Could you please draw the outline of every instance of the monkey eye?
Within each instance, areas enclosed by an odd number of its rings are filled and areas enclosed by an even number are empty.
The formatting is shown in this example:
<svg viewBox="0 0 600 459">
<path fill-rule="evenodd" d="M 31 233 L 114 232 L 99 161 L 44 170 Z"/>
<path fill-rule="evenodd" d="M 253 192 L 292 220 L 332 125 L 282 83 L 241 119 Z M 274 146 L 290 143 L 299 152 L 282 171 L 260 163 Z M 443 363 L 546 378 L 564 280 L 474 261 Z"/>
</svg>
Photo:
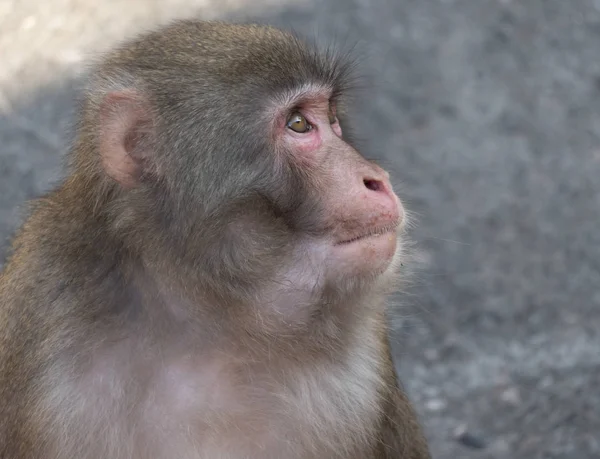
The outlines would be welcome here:
<svg viewBox="0 0 600 459">
<path fill-rule="evenodd" d="M 330 124 L 334 125 L 337 121 L 337 117 L 334 108 L 331 106 L 330 105 L 328 112 L 328 116 Z"/>
<path fill-rule="evenodd" d="M 296 112 L 288 119 L 287 123 L 287 127 L 294 131 L 298 133 L 305 133 L 311 130 L 312 126 L 308 122 L 304 116 L 297 112 Z"/>
</svg>

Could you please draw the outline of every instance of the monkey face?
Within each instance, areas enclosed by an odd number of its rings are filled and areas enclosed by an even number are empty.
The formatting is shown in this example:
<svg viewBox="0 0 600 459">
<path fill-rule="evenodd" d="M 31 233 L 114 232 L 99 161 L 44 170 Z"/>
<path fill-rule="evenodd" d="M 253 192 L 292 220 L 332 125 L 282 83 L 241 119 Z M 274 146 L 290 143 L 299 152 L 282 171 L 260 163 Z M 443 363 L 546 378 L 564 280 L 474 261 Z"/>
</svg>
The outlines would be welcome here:
<svg viewBox="0 0 600 459">
<path fill-rule="evenodd" d="M 344 279 L 357 279 L 373 278 L 387 270 L 397 252 L 398 234 L 404 219 L 403 206 L 391 187 L 388 173 L 363 157 L 349 144 L 344 140 L 341 126 L 336 114 L 335 101 L 330 98 L 326 88 L 309 88 L 302 91 L 300 96 L 287 105 L 289 109 L 283 109 L 274 122 L 276 153 L 277 160 L 291 164 L 291 170 L 301 173 L 305 184 L 303 197 L 309 206 L 317 207 L 317 211 L 299 213 L 298 219 L 315 219 L 310 223 L 317 227 L 312 245 L 306 241 L 307 246 L 323 254 L 322 262 L 325 278 L 339 284 Z M 298 228 L 302 228 L 302 221 L 298 221 Z"/>
</svg>

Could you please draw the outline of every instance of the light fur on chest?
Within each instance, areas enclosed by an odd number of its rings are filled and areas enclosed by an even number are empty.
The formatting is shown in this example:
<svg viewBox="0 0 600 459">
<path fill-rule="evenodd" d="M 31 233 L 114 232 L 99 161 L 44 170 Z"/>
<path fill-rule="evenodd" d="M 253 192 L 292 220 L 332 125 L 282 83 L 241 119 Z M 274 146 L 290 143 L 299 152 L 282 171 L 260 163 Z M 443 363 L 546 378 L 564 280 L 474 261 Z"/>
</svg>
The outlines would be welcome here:
<svg viewBox="0 0 600 459">
<path fill-rule="evenodd" d="M 370 447 L 374 436 L 373 427 L 379 414 L 380 363 L 373 331 L 366 322 L 353 346 L 335 360 L 281 368 L 271 368 L 267 365 L 254 366 L 218 355 L 183 354 L 177 358 L 165 358 L 150 366 L 135 362 L 134 352 L 121 347 L 97 350 L 87 372 L 77 377 L 65 367 L 56 378 L 45 382 L 52 387 L 40 405 L 50 437 L 45 447 L 49 459 L 81 458 L 148 459 L 180 459 L 303 458 L 356 458 Z"/>
</svg>

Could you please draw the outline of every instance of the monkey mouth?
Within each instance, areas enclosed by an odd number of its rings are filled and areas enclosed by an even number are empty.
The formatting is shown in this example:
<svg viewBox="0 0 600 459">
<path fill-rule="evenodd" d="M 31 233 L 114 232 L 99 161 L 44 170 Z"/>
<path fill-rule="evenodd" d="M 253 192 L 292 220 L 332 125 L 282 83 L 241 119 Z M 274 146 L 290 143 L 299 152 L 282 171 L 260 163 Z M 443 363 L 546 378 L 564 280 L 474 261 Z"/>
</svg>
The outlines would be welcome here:
<svg viewBox="0 0 600 459">
<path fill-rule="evenodd" d="M 396 232 L 397 225 L 390 225 L 383 227 L 374 229 L 366 233 L 361 234 L 350 238 L 338 241 L 333 245 L 339 246 L 352 244 L 356 242 L 362 241 L 367 239 L 374 238 Z"/>
</svg>

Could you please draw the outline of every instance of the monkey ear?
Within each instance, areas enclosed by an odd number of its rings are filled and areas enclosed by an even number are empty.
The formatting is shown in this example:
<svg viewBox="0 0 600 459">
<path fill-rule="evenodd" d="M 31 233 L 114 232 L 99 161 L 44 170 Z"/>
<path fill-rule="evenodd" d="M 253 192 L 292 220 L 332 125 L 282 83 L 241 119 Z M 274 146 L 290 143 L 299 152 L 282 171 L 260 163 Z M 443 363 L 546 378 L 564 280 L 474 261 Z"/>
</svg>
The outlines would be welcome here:
<svg viewBox="0 0 600 459">
<path fill-rule="evenodd" d="M 152 147 L 153 127 L 151 110 L 148 103 L 140 94 L 133 90 L 111 92 L 106 95 L 101 103 L 99 113 L 99 151 L 102 164 L 107 174 L 123 186 L 129 188 L 133 187 L 137 184 L 142 173 Z"/>
</svg>

